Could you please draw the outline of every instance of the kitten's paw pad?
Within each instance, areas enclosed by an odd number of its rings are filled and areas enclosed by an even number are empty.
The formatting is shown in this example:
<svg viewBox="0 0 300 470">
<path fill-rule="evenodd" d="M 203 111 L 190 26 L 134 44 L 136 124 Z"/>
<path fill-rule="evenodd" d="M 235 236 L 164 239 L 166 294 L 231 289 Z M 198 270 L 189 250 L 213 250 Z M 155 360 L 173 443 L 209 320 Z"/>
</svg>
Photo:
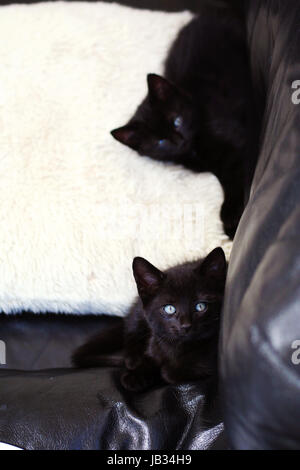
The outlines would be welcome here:
<svg viewBox="0 0 300 470">
<path fill-rule="evenodd" d="M 124 372 L 121 377 L 121 383 L 124 388 L 129 391 L 136 392 L 140 392 L 145 390 L 150 386 L 152 382 L 149 378 L 142 375 L 138 375 L 133 372 L 129 371 L 130 372 Z"/>
</svg>

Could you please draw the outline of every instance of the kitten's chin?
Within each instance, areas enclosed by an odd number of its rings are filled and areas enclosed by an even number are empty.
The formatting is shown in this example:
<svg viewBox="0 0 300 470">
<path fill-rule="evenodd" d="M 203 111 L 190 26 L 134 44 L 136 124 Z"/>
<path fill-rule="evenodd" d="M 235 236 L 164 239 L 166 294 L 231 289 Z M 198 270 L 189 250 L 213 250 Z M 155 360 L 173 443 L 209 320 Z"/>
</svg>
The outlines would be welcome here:
<svg viewBox="0 0 300 470">
<path fill-rule="evenodd" d="M 178 332 L 178 334 L 176 336 L 177 341 L 190 341 L 193 337 L 193 333 L 190 331 L 186 332 L 182 331 L 184 332 Z"/>
<path fill-rule="evenodd" d="M 174 154 L 171 158 L 169 155 L 157 155 L 153 154 L 151 155 L 139 152 L 138 151 L 139 156 L 153 160 L 157 161 L 162 162 L 167 165 L 180 164 L 181 164 L 181 157 L 174 156 Z"/>
</svg>

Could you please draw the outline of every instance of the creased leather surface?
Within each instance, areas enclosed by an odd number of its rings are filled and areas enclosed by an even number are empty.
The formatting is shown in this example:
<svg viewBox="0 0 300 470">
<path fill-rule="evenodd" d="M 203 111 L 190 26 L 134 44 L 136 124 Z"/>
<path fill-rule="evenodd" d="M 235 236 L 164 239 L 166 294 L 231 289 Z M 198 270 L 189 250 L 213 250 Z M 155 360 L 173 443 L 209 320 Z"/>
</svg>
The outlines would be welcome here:
<svg viewBox="0 0 300 470">
<path fill-rule="evenodd" d="M 0 414 L 0 440 L 16 444 L 27 449 L 96 449 L 119 450 L 154 449 L 206 449 L 213 445 L 222 431 L 222 424 L 218 423 L 210 425 L 203 406 L 203 398 L 197 385 L 190 384 L 177 387 L 163 387 L 137 396 L 125 393 L 120 389 L 118 382 L 118 371 L 110 369 L 93 369 L 80 371 L 69 369 L 56 369 L 32 372 L 14 371 L 1 371 Z"/>
<path fill-rule="evenodd" d="M 300 338 L 300 245 L 300 167 L 299 163 L 300 139 L 300 106 L 292 103 L 292 82 L 300 79 L 300 3 L 296 0 L 257 0 L 249 2 L 248 27 L 254 85 L 261 111 L 265 105 L 259 160 L 256 170 L 249 203 L 244 214 L 235 240 L 229 269 L 224 314 L 222 346 L 221 350 L 225 416 L 225 423 L 232 447 L 240 449 L 300 449 L 300 366 L 292 363 L 292 342 Z"/>
<path fill-rule="evenodd" d="M 0 440 L 28 449 L 104 449 L 108 450 L 153 449 L 191 449 L 226 448 L 227 444 L 222 432 L 221 414 L 217 405 L 210 408 L 205 405 L 199 384 L 189 384 L 181 386 L 160 387 L 143 394 L 133 394 L 123 391 L 119 383 L 119 369 L 101 369 L 77 370 L 69 368 L 71 352 L 97 331 L 119 321 L 117 318 L 102 316 L 98 318 L 69 316 L 23 314 L 19 316 L 0 316 L 0 325 L 1 337 L 7 345 L 7 366 L 0 366 Z"/>
</svg>

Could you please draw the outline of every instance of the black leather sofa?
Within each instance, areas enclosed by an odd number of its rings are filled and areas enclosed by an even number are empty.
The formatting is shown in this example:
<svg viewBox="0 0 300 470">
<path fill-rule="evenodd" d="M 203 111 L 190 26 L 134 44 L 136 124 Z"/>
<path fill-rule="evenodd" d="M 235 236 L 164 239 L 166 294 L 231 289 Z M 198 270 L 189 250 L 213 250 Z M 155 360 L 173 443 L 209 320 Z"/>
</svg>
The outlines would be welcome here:
<svg viewBox="0 0 300 470">
<path fill-rule="evenodd" d="M 224 310 L 220 351 L 221 377 L 221 399 L 225 425 L 224 433 L 219 403 L 209 407 L 205 404 L 200 385 L 196 383 L 158 388 L 143 394 L 128 394 L 119 387 L 118 370 L 110 369 L 75 370 L 70 367 L 70 352 L 93 332 L 119 320 L 113 318 L 23 314 L 16 316 L 0 315 L 0 338 L 7 343 L 7 366 L 0 366 L 0 440 L 28 449 L 160 449 L 296 449 L 300 447 L 300 366 L 292 362 L 293 342 L 300 339 L 300 207 L 300 168 L 298 155 L 300 146 L 300 106 L 292 103 L 292 82 L 300 79 L 300 3 L 296 0 L 253 0 L 245 2 L 245 9 L 255 97 L 257 127 L 261 129 L 259 155 L 249 201 L 237 232 L 230 262 Z M 158 2 L 129 0 L 120 3 L 171 10 L 197 7 L 197 1 L 162 1 Z"/>
<path fill-rule="evenodd" d="M 248 2 L 247 23 L 253 80 L 259 114 L 262 118 L 259 155 L 249 201 L 239 227 L 231 257 L 225 302 L 222 341 L 220 354 L 222 367 L 222 384 L 226 431 L 232 446 L 239 449 L 300 449 L 300 366 L 297 362 L 297 351 L 294 342 L 300 339 L 300 146 L 300 107 L 294 87 L 300 76 L 300 3 L 296 0 L 256 0 Z"/>
</svg>

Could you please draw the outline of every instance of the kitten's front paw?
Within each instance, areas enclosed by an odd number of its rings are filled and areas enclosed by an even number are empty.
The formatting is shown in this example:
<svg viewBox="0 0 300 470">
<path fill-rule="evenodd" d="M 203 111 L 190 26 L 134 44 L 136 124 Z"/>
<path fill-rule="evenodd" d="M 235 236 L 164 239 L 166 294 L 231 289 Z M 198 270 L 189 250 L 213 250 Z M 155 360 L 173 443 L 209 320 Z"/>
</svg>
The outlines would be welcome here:
<svg viewBox="0 0 300 470">
<path fill-rule="evenodd" d="M 142 359 L 139 357 L 132 356 L 129 356 L 125 357 L 125 365 L 128 370 L 132 370 L 137 368 L 142 363 Z"/>
<path fill-rule="evenodd" d="M 225 234 L 229 237 L 230 240 L 233 240 L 237 229 L 237 224 L 233 223 L 233 224 L 229 222 L 230 223 L 225 223 L 224 221 L 223 226 L 224 224 L 224 230 Z"/>
<path fill-rule="evenodd" d="M 145 390 L 151 386 L 153 382 L 152 378 L 150 377 L 144 376 L 146 375 L 137 374 L 133 371 L 126 371 L 122 373 L 121 378 L 121 383 L 124 388 L 129 391 L 136 392 L 140 392 Z"/>
<path fill-rule="evenodd" d="M 221 211 L 221 219 L 223 223 L 224 231 L 229 238 L 232 239 L 234 238 L 242 213 L 241 209 L 236 209 L 232 208 L 227 204 L 223 204 Z"/>
<path fill-rule="evenodd" d="M 161 373 L 163 380 L 168 384 L 175 384 L 180 382 L 179 378 L 174 375 L 174 372 L 173 374 L 166 368 L 162 368 Z"/>
</svg>

